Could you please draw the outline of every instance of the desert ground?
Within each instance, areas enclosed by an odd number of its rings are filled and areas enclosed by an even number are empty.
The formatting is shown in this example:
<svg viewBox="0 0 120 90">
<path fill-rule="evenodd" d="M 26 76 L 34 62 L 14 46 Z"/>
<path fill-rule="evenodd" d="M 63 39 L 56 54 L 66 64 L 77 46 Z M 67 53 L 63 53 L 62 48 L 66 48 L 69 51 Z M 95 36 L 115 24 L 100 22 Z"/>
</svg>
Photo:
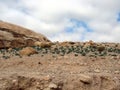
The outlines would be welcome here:
<svg viewBox="0 0 120 90">
<path fill-rule="evenodd" d="M 34 54 L 30 54 L 20 55 L 20 51 L 26 47 L 19 49 L 1 49 L 0 60 L 0 90 L 120 90 L 120 44 L 118 43 L 96 43 L 97 47 L 93 46 L 85 45 L 87 43 L 77 43 L 79 42 L 73 43 L 74 42 L 70 43 L 63 42 L 65 43 L 56 43 L 54 44 L 50 47 L 46 47 L 42 48 L 38 46 L 30 47 L 33 48 L 38 52 Z"/>
</svg>

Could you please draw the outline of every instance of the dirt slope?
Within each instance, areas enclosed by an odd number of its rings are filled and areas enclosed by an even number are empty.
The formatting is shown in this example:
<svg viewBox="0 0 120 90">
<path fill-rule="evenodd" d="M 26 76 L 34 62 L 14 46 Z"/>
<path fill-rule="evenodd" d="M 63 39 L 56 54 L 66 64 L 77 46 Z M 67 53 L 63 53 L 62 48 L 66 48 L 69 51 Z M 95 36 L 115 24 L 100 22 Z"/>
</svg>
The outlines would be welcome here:
<svg viewBox="0 0 120 90">
<path fill-rule="evenodd" d="M 47 42 L 49 41 L 44 35 L 36 33 L 30 30 L 16 25 L 1 21 L 0 22 L 0 48 L 16 47 L 30 46 L 34 46 L 33 45 L 35 41 Z"/>
</svg>

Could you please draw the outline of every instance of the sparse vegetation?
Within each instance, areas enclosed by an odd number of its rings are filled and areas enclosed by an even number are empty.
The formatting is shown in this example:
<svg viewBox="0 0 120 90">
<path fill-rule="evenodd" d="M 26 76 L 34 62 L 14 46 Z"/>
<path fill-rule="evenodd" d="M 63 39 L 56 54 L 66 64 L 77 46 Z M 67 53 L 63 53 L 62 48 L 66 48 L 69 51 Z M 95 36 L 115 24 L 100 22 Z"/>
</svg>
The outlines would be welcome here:
<svg viewBox="0 0 120 90">
<path fill-rule="evenodd" d="M 69 47 L 69 45 L 63 46 L 58 46 L 57 44 L 57 46 L 54 44 L 55 47 L 50 47 L 44 46 L 46 47 L 40 46 L 30 46 L 37 51 L 39 55 L 40 53 L 42 57 L 43 56 L 46 54 L 51 54 L 49 53 L 54 54 L 55 54 L 63 56 L 67 54 L 75 53 L 74 54 L 74 56 L 80 56 L 78 55 L 85 56 L 95 57 L 100 56 L 111 56 L 115 55 L 114 56 L 118 54 L 120 54 L 120 49 L 118 48 L 113 47 L 105 45 L 104 46 L 102 45 L 95 45 L 97 46 L 93 45 L 93 47 L 91 43 L 90 45 L 84 47 L 84 45 L 78 44 L 80 45 L 75 45 L 71 44 Z M 24 47 L 20 48 L 16 48 L 8 49 L 1 49 L 0 52 L 2 54 L 2 58 L 6 59 L 11 57 L 12 56 L 16 56 L 21 57 L 20 52 L 23 48 L 26 48 Z M 29 54 L 28 56 L 30 56 Z"/>
</svg>

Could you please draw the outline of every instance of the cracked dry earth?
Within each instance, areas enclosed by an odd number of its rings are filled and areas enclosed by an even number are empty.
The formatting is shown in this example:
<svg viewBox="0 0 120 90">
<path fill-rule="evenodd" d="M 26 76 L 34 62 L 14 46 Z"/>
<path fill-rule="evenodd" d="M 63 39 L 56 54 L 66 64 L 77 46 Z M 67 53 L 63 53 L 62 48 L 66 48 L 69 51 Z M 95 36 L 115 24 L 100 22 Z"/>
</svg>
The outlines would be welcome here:
<svg viewBox="0 0 120 90">
<path fill-rule="evenodd" d="M 72 54 L 67 54 L 63 56 L 59 55 L 54 55 L 54 58 L 52 54 L 46 54 L 43 56 L 40 54 L 36 54 L 29 56 L 25 56 L 21 58 L 17 56 L 12 57 L 8 59 L 5 59 L 1 58 L 0 61 L 0 90 L 120 90 L 120 55 L 114 56 L 106 56 L 94 57 L 84 56 L 78 55 L 77 58 L 74 54 L 70 53 Z"/>
</svg>

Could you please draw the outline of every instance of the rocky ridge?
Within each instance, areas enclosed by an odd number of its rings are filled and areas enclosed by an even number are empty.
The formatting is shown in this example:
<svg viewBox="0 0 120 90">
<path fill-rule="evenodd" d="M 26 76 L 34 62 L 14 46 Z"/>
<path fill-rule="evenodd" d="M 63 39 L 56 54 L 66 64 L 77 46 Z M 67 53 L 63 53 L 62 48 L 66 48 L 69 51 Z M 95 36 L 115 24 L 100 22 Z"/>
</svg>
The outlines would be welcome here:
<svg viewBox="0 0 120 90">
<path fill-rule="evenodd" d="M 28 29 L 24 28 L 23 27 L 12 24 L 6 22 L 0 21 L 0 48 L 8 48 L 12 47 L 10 48 L 20 47 L 29 46 L 33 46 L 36 41 L 45 42 L 49 42 L 51 41 L 47 39 L 44 35 L 36 33 Z"/>
</svg>

